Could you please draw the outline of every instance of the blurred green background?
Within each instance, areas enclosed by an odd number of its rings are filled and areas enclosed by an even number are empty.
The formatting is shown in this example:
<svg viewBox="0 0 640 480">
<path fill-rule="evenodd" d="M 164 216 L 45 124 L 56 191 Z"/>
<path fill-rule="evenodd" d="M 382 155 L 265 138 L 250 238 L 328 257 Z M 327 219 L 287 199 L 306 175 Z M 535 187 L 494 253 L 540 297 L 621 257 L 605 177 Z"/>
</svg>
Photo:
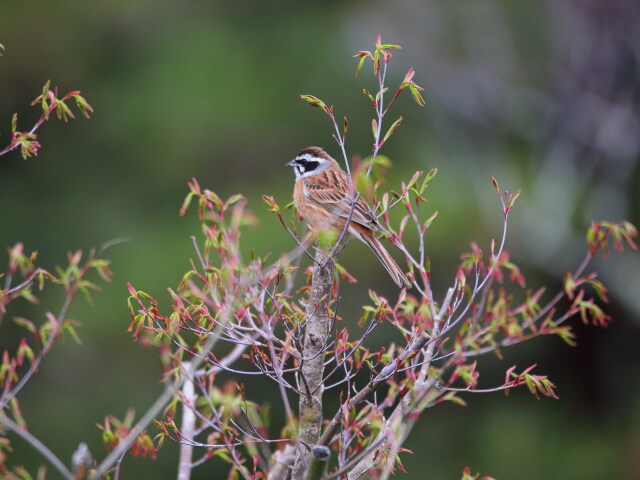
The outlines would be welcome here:
<svg viewBox="0 0 640 480">
<path fill-rule="evenodd" d="M 134 344 L 127 333 L 127 282 L 164 300 L 186 270 L 192 253 L 189 236 L 199 231 L 194 214 L 182 219 L 177 213 L 191 177 L 224 196 L 245 193 L 262 224 L 245 239 L 260 252 L 290 250 L 293 241 L 265 211 L 260 195 L 274 195 L 282 205 L 290 199 L 294 173 L 282 166 L 304 147 L 317 144 L 338 156 L 327 118 L 298 99 L 300 93 L 313 93 L 350 118 L 349 153 L 366 156 L 370 150 L 370 104 L 360 89 L 374 87 L 369 74 L 354 77 L 356 51 L 371 48 L 376 35 L 405 47 L 392 58 L 391 85 L 414 66 L 417 83 L 425 87 L 426 108 L 420 109 L 405 94 L 394 108 L 406 121 L 382 151 L 396 164 L 388 183 L 396 187 L 415 170 L 440 169 L 429 190 L 427 210 L 440 212 L 427 237 L 437 297 L 441 298 L 452 280 L 458 256 L 475 239 L 484 249 L 500 233 L 501 213 L 490 179 L 495 176 L 503 189 L 524 189 L 509 224 L 508 248 L 528 279 L 528 286 L 549 285 L 548 296 L 558 288 L 564 271 L 578 263 L 585 251 L 584 234 L 591 220 L 640 220 L 640 4 L 634 0 L 526 1 L 489 0 L 452 2 L 410 0 L 398 2 L 237 2 L 142 0 L 93 2 L 41 1 L 2 3 L 0 41 L 7 49 L 0 63 L 0 142 L 9 142 L 11 114 L 19 112 L 19 129 L 27 130 L 38 117 L 38 109 L 27 106 L 49 78 L 62 93 L 79 88 L 96 110 L 92 120 L 46 123 L 38 133 L 43 147 L 38 156 L 24 162 L 16 151 L 0 159 L 1 246 L 24 242 L 48 269 L 65 261 L 67 251 L 88 248 L 122 236 L 132 240 L 109 250 L 115 280 L 95 295 L 93 308 L 80 299 L 70 313 L 81 322 L 82 346 L 69 341 L 54 348 L 38 374 L 19 397 L 29 428 L 66 461 L 81 440 L 101 459 L 104 453 L 96 423 L 111 413 L 121 418 L 130 405 L 140 415 L 162 389 L 156 352 Z M 445 404 L 424 413 L 407 446 L 417 454 L 403 457 L 410 478 L 458 479 L 465 465 L 500 479 L 564 479 L 640 478 L 640 258 L 634 252 L 594 264 L 610 289 L 611 303 L 604 308 L 616 319 L 607 330 L 576 324 L 578 347 L 569 348 L 556 338 L 545 338 L 507 351 L 505 361 L 486 360 L 481 386 L 499 383 L 506 367 L 535 364 L 555 382 L 560 400 L 536 400 L 526 392 L 467 396 L 468 408 Z M 342 313 L 352 326 L 371 286 L 390 296 L 396 289 L 364 246 L 353 244 L 342 259 L 347 269 L 366 282 L 343 287 Z M 167 444 L 158 460 L 126 459 L 120 478 L 175 478 L 177 448 Z M 42 319 L 44 310 L 58 311 L 64 298 L 51 286 L 39 307 L 16 305 L 10 313 Z M 44 461 L 14 436 L 12 462 L 25 464 L 32 472 Z M 222 478 L 224 467 L 208 464 L 195 470 L 194 478 Z M 19 332 L 6 320 L 0 333 L 0 347 L 7 348 Z M 268 387 L 253 380 L 246 392 L 268 401 Z"/>
</svg>

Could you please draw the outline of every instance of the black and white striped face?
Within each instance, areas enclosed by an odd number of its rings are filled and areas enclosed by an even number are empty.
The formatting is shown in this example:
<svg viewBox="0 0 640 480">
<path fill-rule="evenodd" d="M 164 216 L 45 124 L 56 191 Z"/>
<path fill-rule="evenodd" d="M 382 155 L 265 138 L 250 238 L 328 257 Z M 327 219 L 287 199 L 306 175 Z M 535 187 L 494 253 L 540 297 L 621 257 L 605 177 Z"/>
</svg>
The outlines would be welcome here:
<svg viewBox="0 0 640 480">
<path fill-rule="evenodd" d="M 330 163 L 328 159 L 306 150 L 312 150 L 307 148 L 297 155 L 295 159 L 285 165 L 295 168 L 294 169 L 297 180 L 303 178 L 319 173 L 330 165 Z"/>
</svg>

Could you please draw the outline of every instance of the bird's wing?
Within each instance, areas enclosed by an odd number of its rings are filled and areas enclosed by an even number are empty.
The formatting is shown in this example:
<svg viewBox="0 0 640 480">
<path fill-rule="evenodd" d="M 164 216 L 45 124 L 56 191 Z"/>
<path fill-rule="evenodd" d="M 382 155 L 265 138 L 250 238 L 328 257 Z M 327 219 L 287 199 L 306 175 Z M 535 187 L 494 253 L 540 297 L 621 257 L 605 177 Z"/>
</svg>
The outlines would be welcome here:
<svg viewBox="0 0 640 480">
<path fill-rule="evenodd" d="M 332 214 L 344 218 L 349 218 L 352 208 L 351 186 L 347 175 L 340 170 L 328 169 L 310 177 L 304 179 L 304 193 L 306 197 Z M 356 202 L 351 216 L 351 220 L 363 226 L 373 230 L 378 230 L 379 228 L 376 217 L 369 205 L 360 197 Z"/>
</svg>

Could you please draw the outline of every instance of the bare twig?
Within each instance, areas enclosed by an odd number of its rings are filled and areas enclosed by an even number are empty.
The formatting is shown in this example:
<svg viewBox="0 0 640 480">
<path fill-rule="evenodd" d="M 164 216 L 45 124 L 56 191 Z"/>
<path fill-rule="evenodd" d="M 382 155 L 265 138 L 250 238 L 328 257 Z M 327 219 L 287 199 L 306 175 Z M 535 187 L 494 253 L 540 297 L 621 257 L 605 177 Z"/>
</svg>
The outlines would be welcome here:
<svg viewBox="0 0 640 480">
<path fill-rule="evenodd" d="M 41 441 L 8 417 L 4 413 L 0 412 L 0 424 L 4 425 L 7 429 L 11 430 L 27 442 L 54 466 L 63 477 L 69 480 L 74 480 L 75 478 L 73 474 L 57 456 L 45 445 Z"/>
<path fill-rule="evenodd" d="M 395 408 L 389 418 L 385 423 L 385 429 L 381 431 L 376 440 L 381 449 L 387 450 L 387 455 L 382 455 L 378 452 L 373 452 L 361 459 L 348 476 L 349 480 L 357 479 L 381 461 L 387 459 L 383 473 L 382 478 L 386 477 L 395 463 L 394 458 L 397 452 L 411 431 L 417 419 L 417 415 L 422 409 L 423 400 L 433 389 L 436 383 L 436 379 L 428 378 L 427 373 L 440 337 L 440 327 L 448 310 L 454 291 L 451 287 L 447 293 L 442 305 L 435 318 L 430 340 L 424 353 L 425 361 L 415 382 L 411 392 L 404 396 Z"/>
<path fill-rule="evenodd" d="M 193 376 L 193 372 L 199 367 L 206 357 L 206 355 L 201 355 L 190 363 L 190 371 L 188 377 L 183 369 L 177 379 L 167 386 L 161 394 L 143 416 L 129 432 L 128 436 L 119 443 L 99 465 L 91 477 L 91 480 L 98 480 L 107 472 L 130 447 L 136 439 L 173 398 L 182 387 L 185 381 Z M 203 347 L 203 352 L 210 352 L 216 344 L 219 338 L 218 336 L 210 336 Z M 228 321 L 229 312 L 227 312 L 222 317 L 219 327 Z"/>
<path fill-rule="evenodd" d="M 339 407 L 334 416 L 318 441 L 318 445 L 329 445 L 332 441 L 335 434 L 340 424 L 344 411 L 354 407 L 362 403 L 390 377 L 398 370 L 408 358 L 414 355 L 422 349 L 429 341 L 429 334 L 422 333 L 399 355 L 392 361 L 391 361 L 362 389 L 348 401 Z"/>
<path fill-rule="evenodd" d="M 63 323 L 66 317 L 68 311 L 80 287 L 80 280 L 84 277 L 91 266 L 92 260 L 94 256 L 94 250 L 89 253 L 89 257 L 84 266 L 77 275 L 72 287 L 66 293 L 65 301 L 56 318 L 56 322 L 49 334 L 46 341 L 38 354 L 34 359 L 29 368 L 18 382 L 13 389 L 6 391 L 0 399 L 0 410 L 3 410 L 9 403 L 23 388 L 39 368 L 40 364 L 53 345 L 63 327 Z"/>
</svg>

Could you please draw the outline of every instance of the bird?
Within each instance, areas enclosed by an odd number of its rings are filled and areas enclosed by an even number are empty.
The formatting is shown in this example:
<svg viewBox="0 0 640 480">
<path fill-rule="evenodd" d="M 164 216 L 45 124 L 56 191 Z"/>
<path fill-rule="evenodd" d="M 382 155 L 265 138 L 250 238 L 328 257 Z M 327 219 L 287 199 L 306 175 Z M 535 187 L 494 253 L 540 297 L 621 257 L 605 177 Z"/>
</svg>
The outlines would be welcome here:
<svg viewBox="0 0 640 480">
<path fill-rule="evenodd" d="M 314 230 L 335 229 L 340 233 L 344 230 L 346 222 L 351 217 L 347 232 L 366 244 L 372 250 L 399 288 L 411 286 L 403 272 L 374 234 L 384 231 L 378 222 L 375 214 L 365 200 L 358 196 L 354 207 L 353 200 L 356 196 L 350 176 L 342 170 L 337 162 L 320 147 L 308 147 L 299 152 L 294 159 L 285 165 L 294 168 L 296 179 L 293 196 L 295 205 L 299 213 Z"/>
</svg>

